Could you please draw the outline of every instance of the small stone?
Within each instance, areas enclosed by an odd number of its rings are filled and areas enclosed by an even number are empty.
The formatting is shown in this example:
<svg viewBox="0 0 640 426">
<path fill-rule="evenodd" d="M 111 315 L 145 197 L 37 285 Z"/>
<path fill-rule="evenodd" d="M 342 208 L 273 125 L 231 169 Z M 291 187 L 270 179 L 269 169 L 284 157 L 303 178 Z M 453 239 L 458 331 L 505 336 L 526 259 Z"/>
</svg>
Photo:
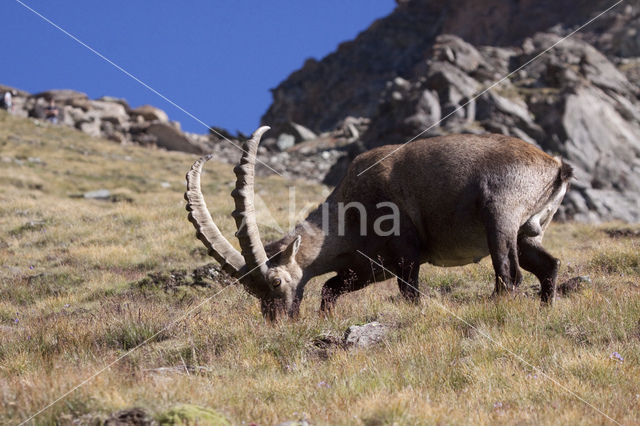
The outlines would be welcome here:
<svg viewBox="0 0 640 426">
<path fill-rule="evenodd" d="M 306 420 L 290 420 L 288 421 L 282 422 L 277 425 L 278 426 L 310 426 L 310 423 Z"/>
<path fill-rule="evenodd" d="M 388 327 L 376 321 L 359 326 L 350 326 L 345 333 L 344 341 L 347 346 L 352 346 L 364 348 L 369 347 L 378 343 L 381 342 L 388 332 Z"/>
<path fill-rule="evenodd" d="M 83 198 L 88 199 L 93 199 L 106 200 L 110 199 L 111 195 L 110 191 L 106 189 L 100 189 L 98 190 L 90 191 L 83 194 Z"/>
<path fill-rule="evenodd" d="M 591 280 L 589 276 L 578 276 L 570 279 L 558 285 L 557 289 L 557 293 L 565 296 L 572 293 L 582 290 L 585 284 L 591 284 Z"/>
</svg>

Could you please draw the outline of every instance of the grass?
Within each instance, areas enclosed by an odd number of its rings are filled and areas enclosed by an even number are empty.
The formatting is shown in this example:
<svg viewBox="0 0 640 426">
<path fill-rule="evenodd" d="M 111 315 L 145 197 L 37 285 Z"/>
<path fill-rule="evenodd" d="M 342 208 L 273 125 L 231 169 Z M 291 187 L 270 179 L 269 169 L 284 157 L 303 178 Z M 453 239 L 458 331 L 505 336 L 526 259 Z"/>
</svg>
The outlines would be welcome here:
<svg viewBox="0 0 640 426">
<path fill-rule="evenodd" d="M 183 199 L 184 175 L 195 157 L 93 139 L 75 131 L 10 117 L 0 112 L 0 424 L 19 423 L 142 342 L 148 342 L 36 417 L 34 424 L 66 424 L 96 421 L 117 410 L 140 406 L 157 418 L 182 403 L 216 410 L 234 423 L 271 424 L 304 417 L 315 424 L 582 424 L 607 423 L 608 419 L 578 399 L 576 395 L 623 424 L 640 424 L 640 238 L 611 238 L 604 232 L 623 225 L 553 224 L 544 244 L 563 261 L 559 281 L 583 274 L 591 278 L 582 291 L 559 299 L 552 309 L 541 308 L 537 299 L 529 296 L 537 282 L 526 273 L 523 295 L 496 301 L 490 299 L 493 276 L 489 261 L 461 268 L 421 267 L 422 290 L 428 294 L 417 307 L 401 302 L 395 282 L 380 283 L 341 299 L 332 318 L 317 314 L 322 277 L 310 282 L 299 321 L 266 325 L 255 300 L 238 288 L 215 280 L 197 286 L 174 271 L 189 271 L 210 262 L 186 218 Z M 348 326 L 376 320 L 394 326 L 385 343 L 369 349 L 336 349 L 321 358 L 313 348 L 314 338 L 326 334 L 341 335 Z M 211 163 L 202 183 L 212 214 L 225 234 L 233 236 L 231 188 L 235 179 L 230 166 Z M 258 194 L 280 209 L 271 209 L 272 219 L 285 229 L 290 182 L 276 178 L 258 179 Z M 321 201 L 326 188 L 297 182 L 297 207 Z M 116 197 L 114 202 L 77 198 L 78 193 L 104 188 L 127 197 Z M 157 285 L 144 278 L 151 273 L 167 282 Z M 262 229 L 266 239 L 277 237 L 277 229 Z M 575 395 L 545 378 L 547 374 Z"/>
</svg>

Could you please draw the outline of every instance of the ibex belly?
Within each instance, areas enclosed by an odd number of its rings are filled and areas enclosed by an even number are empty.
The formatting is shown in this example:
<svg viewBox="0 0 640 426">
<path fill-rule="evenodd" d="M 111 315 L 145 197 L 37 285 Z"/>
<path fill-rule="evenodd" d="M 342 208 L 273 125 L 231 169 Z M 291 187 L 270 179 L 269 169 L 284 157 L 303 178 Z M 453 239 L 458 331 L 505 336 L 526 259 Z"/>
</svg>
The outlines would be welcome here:
<svg viewBox="0 0 640 426">
<path fill-rule="evenodd" d="M 486 235 L 483 227 L 471 228 L 459 227 L 460 232 L 451 231 L 446 237 L 433 239 L 425 245 L 427 248 L 423 254 L 423 261 L 430 263 L 437 266 L 460 266 L 472 263 L 477 263 L 483 258 L 489 255 L 489 250 Z"/>
</svg>

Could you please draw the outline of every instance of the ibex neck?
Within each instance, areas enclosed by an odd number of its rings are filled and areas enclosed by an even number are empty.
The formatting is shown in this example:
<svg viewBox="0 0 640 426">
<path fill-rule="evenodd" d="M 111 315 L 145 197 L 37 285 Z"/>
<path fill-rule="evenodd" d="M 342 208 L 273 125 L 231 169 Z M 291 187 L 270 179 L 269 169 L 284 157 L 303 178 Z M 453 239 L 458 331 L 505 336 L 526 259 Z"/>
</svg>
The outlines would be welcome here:
<svg viewBox="0 0 640 426">
<path fill-rule="evenodd" d="M 324 222 L 330 222 L 334 219 L 334 215 L 328 214 L 328 207 L 323 204 L 313 211 L 309 215 L 305 220 L 297 224 L 293 232 L 293 234 L 302 236 L 301 248 L 296 257 L 297 262 L 308 276 L 316 276 L 333 270 L 333 258 L 336 254 L 341 252 L 344 241 L 334 233 L 327 231 L 330 229 L 335 229 L 336 224 Z"/>
</svg>

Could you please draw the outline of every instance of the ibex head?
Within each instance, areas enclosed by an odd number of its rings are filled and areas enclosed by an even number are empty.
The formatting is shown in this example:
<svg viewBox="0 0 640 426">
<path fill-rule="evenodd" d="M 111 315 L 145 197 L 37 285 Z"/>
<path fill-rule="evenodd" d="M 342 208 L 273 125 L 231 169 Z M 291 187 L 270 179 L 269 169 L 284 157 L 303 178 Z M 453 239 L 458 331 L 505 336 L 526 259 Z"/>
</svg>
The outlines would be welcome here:
<svg viewBox="0 0 640 426">
<path fill-rule="evenodd" d="M 296 236 L 286 246 L 278 245 L 268 254 L 262 242 L 257 225 L 254 201 L 254 184 L 256 153 L 261 137 L 270 127 L 264 126 L 255 131 L 251 139 L 243 144 L 243 154 L 239 165 L 233 168 L 237 178 L 235 189 L 231 192 L 235 202 L 235 209 L 232 214 L 238 227 L 236 233 L 242 252 L 237 251 L 222 234 L 214 222 L 206 206 L 200 187 L 200 175 L 204 164 L 211 156 L 204 157 L 195 162 L 187 174 L 186 208 L 190 212 L 189 219 L 196 228 L 198 238 L 205 244 L 210 253 L 222 266 L 223 270 L 239 280 L 248 292 L 261 300 L 263 313 L 270 319 L 274 319 L 278 311 L 286 311 L 291 315 L 298 311 L 295 305 L 297 289 L 303 275 L 302 269 L 295 260 L 301 244 L 301 236 Z"/>
</svg>

